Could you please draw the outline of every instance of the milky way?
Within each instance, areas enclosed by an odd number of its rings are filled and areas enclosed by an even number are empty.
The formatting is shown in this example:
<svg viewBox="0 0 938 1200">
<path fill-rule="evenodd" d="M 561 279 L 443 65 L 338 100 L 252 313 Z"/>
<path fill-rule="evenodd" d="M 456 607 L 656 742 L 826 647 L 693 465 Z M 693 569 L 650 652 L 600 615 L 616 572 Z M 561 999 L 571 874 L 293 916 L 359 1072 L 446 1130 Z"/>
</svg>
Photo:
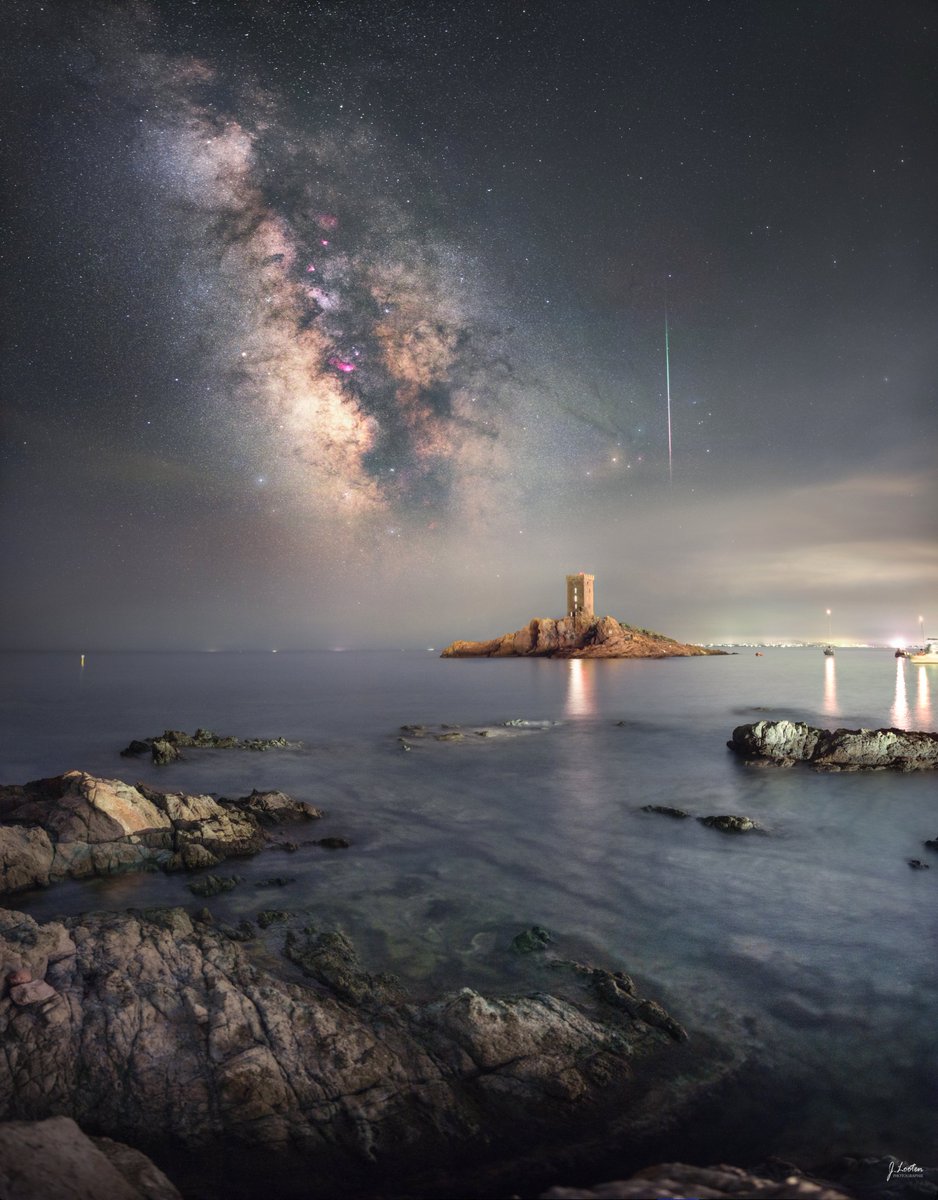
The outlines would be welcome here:
<svg viewBox="0 0 938 1200">
<path fill-rule="evenodd" d="M 222 385 L 224 420 L 268 479 L 288 479 L 294 498 L 338 516 L 358 517 L 404 506 L 440 518 L 455 501 L 463 513 L 480 509 L 500 472 L 499 411 L 492 385 L 503 371 L 479 314 L 479 289 L 459 248 L 419 226 L 403 201 L 381 190 L 389 155 L 366 130 L 343 137 L 284 126 L 276 97 L 253 86 L 231 89 L 210 64 L 194 59 L 151 58 L 136 163 L 143 177 L 157 189 L 159 216 L 185 239 L 178 277 L 203 350 Z M 220 92 L 232 98 L 224 109 L 216 100 Z"/>
</svg>

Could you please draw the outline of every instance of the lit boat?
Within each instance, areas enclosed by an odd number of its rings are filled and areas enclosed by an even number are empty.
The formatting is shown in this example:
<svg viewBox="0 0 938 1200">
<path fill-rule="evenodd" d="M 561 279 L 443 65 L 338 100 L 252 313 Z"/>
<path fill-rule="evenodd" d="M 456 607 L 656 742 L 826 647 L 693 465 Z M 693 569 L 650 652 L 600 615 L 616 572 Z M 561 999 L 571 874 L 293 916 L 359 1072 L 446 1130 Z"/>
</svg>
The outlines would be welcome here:
<svg viewBox="0 0 938 1200">
<path fill-rule="evenodd" d="M 938 665 L 938 640 L 934 639 L 927 639 L 925 648 L 922 652 L 911 655 L 910 662 L 914 665 Z"/>
<path fill-rule="evenodd" d="M 833 646 L 827 645 L 824 649 L 823 654 L 827 657 L 833 657 L 835 653 Z"/>
</svg>

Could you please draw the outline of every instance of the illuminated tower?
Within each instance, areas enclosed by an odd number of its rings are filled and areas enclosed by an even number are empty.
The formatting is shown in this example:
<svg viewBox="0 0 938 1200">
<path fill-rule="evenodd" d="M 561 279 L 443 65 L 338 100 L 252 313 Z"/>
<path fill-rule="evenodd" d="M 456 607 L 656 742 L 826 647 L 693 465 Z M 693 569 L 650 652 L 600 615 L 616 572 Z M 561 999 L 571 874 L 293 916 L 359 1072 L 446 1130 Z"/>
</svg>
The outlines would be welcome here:
<svg viewBox="0 0 938 1200">
<path fill-rule="evenodd" d="M 568 616 L 582 615 L 590 617 L 594 616 L 594 575 L 580 573 L 566 576 L 566 612 Z"/>
</svg>

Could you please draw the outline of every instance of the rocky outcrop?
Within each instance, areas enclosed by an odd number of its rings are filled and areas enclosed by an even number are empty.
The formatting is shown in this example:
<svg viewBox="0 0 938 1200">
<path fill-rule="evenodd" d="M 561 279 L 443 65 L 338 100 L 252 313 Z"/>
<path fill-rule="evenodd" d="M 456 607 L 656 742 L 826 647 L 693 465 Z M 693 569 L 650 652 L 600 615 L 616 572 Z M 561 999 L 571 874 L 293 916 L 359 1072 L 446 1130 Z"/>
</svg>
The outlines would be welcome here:
<svg viewBox="0 0 938 1200">
<path fill-rule="evenodd" d="M 832 731 L 810 727 L 802 722 L 780 721 L 764 721 L 736 727 L 727 746 L 752 765 L 765 766 L 771 765 L 788 767 L 799 761 L 806 762 L 817 770 L 832 771 L 887 770 L 913 771 L 938 768 L 938 733 L 907 731 L 896 729 L 839 729 Z"/>
<path fill-rule="evenodd" d="M 253 964 L 246 949 L 176 909 L 124 914 L 97 913 L 42 925 L 23 914 L 0 908 L 0 977 L 22 970 L 47 984 L 55 994 L 27 1007 L 0 993 L 0 1038 L 7 1068 L 0 1073 L 0 1119 L 36 1119 L 60 1113 L 132 1142 L 161 1133 L 171 1145 L 203 1146 L 217 1141 L 314 1156 L 317 1173 L 357 1162 L 390 1163 L 495 1146 L 510 1132 L 513 1145 L 537 1146 L 557 1138 L 594 1137 L 605 1121 L 623 1136 L 655 1132 L 731 1066 L 724 1049 L 705 1064 L 678 1045 L 661 1006 L 636 996 L 630 980 L 617 974 L 613 1000 L 602 997 L 589 967 L 580 1001 L 540 992 L 492 999 L 466 988 L 425 1003 L 409 1001 L 394 977 L 365 973 L 350 942 L 341 933 L 291 929 L 286 951 L 311 984 L 292 983 Z M 672 1085 L 665 1082 L 676 1054 Z"/>
<path fill-rule="evenodd" d="M 739 833 L 753 831 L 762 832 L 757 824 L 748 817 L 734 814 L 723 814 L 696 818 L 700 823 L 708 827 L 727 833 Z"/>
<path fill-rule="evenodd" d="M 456 641 L 443 650 L 441 657 L 524 657 L 541 656 L 565 658 L 656 658 L 723 654 L 723 651 L 680 643 L 664 635 L 622 624 L 611 616 L 599 617 L 578 615 L 559 619 L 534 617 L 524 629 L 482 642 Z"/>
<path fill-rule="evenodd" d="M 159 790 L 140 784 L 133 786 L 118 780 L 100 779 L 76 770 L 48 779 L 0 787 L 0 894 L 46 886 L 59 880 L 155 868 L 175 870 L 214 866 L 226 857 L 250 855 L 260 850 L 268 840 L 264 826 L 322 816 L 320 810 L 279 792 L 256 792 L 235 801 Z"/>
<path fill-rule="evenodd" d="M 164 1174 L 140 1151 L 107 1138 L 89 1138 L 70 1118 L 59 1116 L 36 1122 L 10 1122 L 0 1125 L 0 1196 L 7 1200 L 181 1200 L 180 1193 Z"/>
<path fill-rule="evenodd" d="M 167 730 L 153 737 L 132 740 L 120 753 L 122 757 L 136 757 L 150 755 L 154 763 L 162 765 L 182 758 L 180 751 L 187 748 L 232 749 L 255 751 L 267 751 L 273 749 L 296 748 L 300 743 L 292 743 L 281 737 L 240 739 L 230 735 L 218 735 L 209 730 L 198 728 L 193 735 L 177 730 Z"/>
<path fill-rule="evenodd" d="M 628 1179 L 609 1182 L 585 1188 L 557 1186 L 541 1194 L 541 1200 L 661 1200 L 694 1196 L 716 1200 L 850 1200 L 849 1195 L 832 1184 L 807 1178 L 799 1173 L 790 1173 L 779 1179 L 766 1177 L 737 1167 L 724 1165 L 705 1167 L 676 1163 L 667 1163 L 643 1169 Z"/>
</svg>

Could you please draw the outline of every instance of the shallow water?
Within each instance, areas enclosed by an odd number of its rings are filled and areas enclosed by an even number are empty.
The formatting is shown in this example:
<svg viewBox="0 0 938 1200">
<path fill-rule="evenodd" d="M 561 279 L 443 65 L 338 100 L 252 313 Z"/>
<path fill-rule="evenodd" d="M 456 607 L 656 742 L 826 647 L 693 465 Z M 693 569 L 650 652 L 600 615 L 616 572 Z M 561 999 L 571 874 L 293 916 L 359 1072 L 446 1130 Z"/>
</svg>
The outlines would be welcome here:
<svg viewBox="0 0 938 1200">
<path fill-rule="evenodd" d="M 718 658 L 652 661 L 442 660 L 429 653 L 89 655 L 83 670 L 76 655 L 4 655 L 2 781 L 20 782 L 76 767 L 101 775 L 231 796 L 277 787 L 329 810 L 310 836 L 343 835 L 353 843 L 347 851 L 275 850 L 218 869 L 245 877 L 242 886 L 209 904 L 222 920 L 253 915 L 266 906 L 308 910 L 318 925 L 343 927 L 356 941 L 369 969 L 394 969 L 419 995 L 461 983 L 490 989 L 517 985 L 519 968 L 504 950 L 514 933 L 535 922 L 554 931 L 558 951 L 630 971 L 689 1028 L 748 1031 L 779 1092 L 775 1150 L 810 1163 L 841 1152 L 882 1153 L 932 1166 L 938 1101 L 933 1080 L 937 869 L 916 872 L 906 865 L 938 831 L 935 776 L 825 773 L 746 769 L 724 746 L 735 724 L 783 716 L 823 726 L 933 728 L 938 673 L 878 651 L 841 651 L 831 660 L 814 650 L 770 650 Z M 39 917 L 90 909 L 173 903 L 200 908 L 181 877 L 155 874 L 64 885 L 9 901 Z M 202 725 L 221 733 L 302 739 L 302 749 L 262 753 L 202 750 L 164 769 L 117 755 L 132 738 Z M 727 836 L 696 823 L 640 812 L 649 803 L 676 806 L 693 814 L 746 813 L 766 829 L 766 835 Z M 398 744 L 399 725 L 457 723 L 468 732 L 465 741 L 414 740 L 408 754 Z M 520 717 L 548 724 L 481 738 L 472 731 Z M 295 876 L 287 887 L 259 890 L 258 879 Z"/>
</svg>

